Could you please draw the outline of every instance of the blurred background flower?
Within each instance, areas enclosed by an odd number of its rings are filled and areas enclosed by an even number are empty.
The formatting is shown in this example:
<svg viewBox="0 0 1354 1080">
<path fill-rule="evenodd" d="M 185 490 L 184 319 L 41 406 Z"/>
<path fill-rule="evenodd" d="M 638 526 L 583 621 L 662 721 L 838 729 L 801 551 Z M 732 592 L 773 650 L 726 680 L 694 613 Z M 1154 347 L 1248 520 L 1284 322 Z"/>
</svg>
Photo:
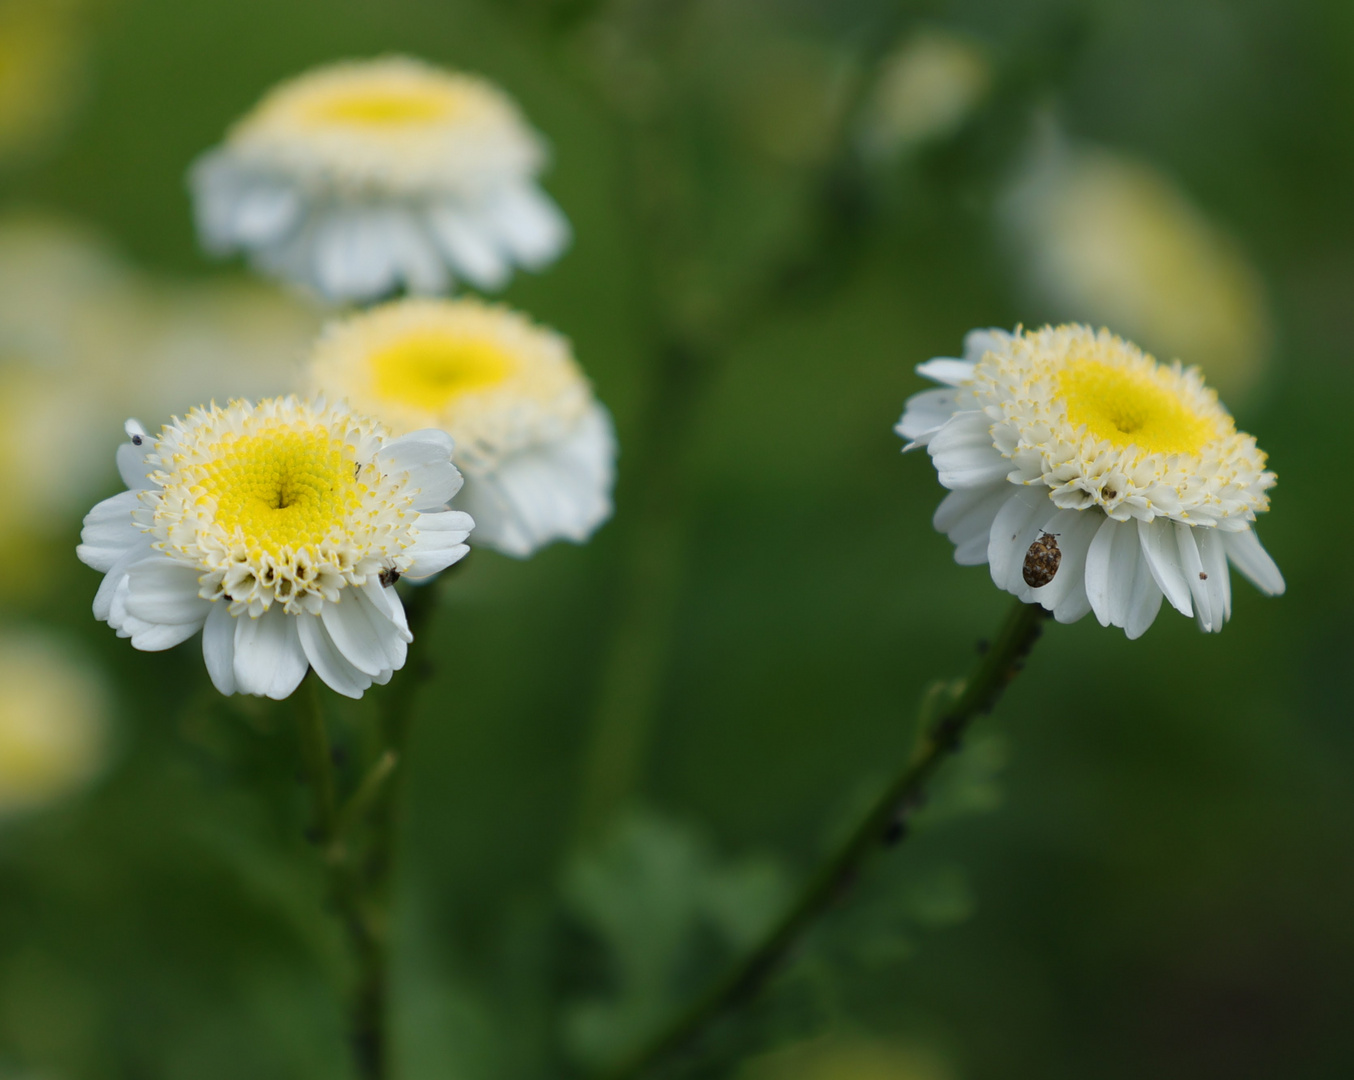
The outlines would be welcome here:
<svg viewBox="0 0 1354 1080">
<path fill-rule="evenodd" d="M 1030 310 L 1029 322 L 1074 320 L 1107 326 L 1139 343 L 1163 361 L 1199 365 L 1226 402 L 1244 401 L 1263 376 L 1273 345 L 1272 319 L 1261 275 L 1231 234 L 1210 218 L 1169 176 L 1146 160 L 1104 148 L 1076 145 L 1048 126 L 1009 192 L 1001 213 Z"/>
<path fill-rule="evenodd" d="M 89 782 L 103 766 L 109 743 L 108 721 L 110 708 L 107 687 L 95 669 L 62 639 L 7 623 L 0 623 L 0 819 L 56 802 Z"/>
</svg>

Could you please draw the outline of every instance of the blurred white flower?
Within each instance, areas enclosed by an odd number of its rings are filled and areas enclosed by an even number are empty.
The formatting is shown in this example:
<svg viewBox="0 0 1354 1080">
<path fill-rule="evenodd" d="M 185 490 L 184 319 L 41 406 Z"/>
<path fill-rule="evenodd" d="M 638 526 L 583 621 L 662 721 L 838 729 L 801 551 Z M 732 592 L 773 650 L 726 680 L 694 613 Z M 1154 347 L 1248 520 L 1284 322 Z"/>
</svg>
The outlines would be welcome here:
<svg viewBox="0 0 1354 1080">
<path fill-rule="evenodd" d="M 94 613 L 143 651 L 165 650 L 202 631 L 205 664 L 218 691 L 284 698 L 292 694 L 310 666 L 333 690 L 354 698 L 403 667 L 411 636 L 394 583 L 404 574 L 415 580 L 436 574 L 465 555 L 471 518 L 444 506 L 462 484 L 450 457 L 453 441 L 442 431 L 423 431 L 392 439 L 378 423 L 340 407 L 288 397 L 193 410 L 152 436 L 132 421 L 116 461 L 128 490 L 100 503 L 87 515 L 77 555 L 106 576 L 94 600 Z"/>
<path fill-rule="evenodd" d="M 994 584 L 1028 603 L 1039 603 L 1065 624 L 1094 611 L 1101 624 L 1122 627 L 1132 639 L 1152 625 L 1164 597 L 1205 631 L 1219 631 L 1231 615 L 1228 560 L 1269 596 L 1284 592 L 1284 579 L 1256 536 L 1252 523 L 1269 505 L 1267 491 L 1276 481 L 1253 437 L 1240 432 L 1196 369 L 1162 365 L 1110 332 L 1071 325 L 1034 331 L 974 331 L 966 337 L 964 359 L 938 358 L 919 365 L 917 372 L 943 385 L 910 397 L 897 430 L 913 447 L 926 446 L 948 495 L 935 513 L 935 526 L 956 544 L 955 561 L 965 565 L 988 564 Z"/>
<path fill-rule="evenodd" d="M 535 181 L 547 158 L 543 142 L 507 95 L 482 79 L 442 70 L 406 56 L 331 64 L 280 84 L 231 129 L 224 143 L 201 158 L 190 173 L 203 245 L 216 254 L 245 250 L 261 270 L 312 288 L 331 301 L 372 301 L 400 289 L 432 295 L 450 290 L 454 273 L 483 289 L 505 285 L 515 264 L 536 269 L 553 260 L 569 241 L 568 221 Z"/>
<path fill-rule="evenodd" d="M 1202 368 L 1211 383 L 1233 398 L 1251 389 L 1263 371 L 1272 343 L 1271 318 L 1261 277 L 1233 240 L 1208 219 L 1178 186 L 1150 164 L 1123 154 L 1069 146 L 1054 133 L 1045 130 L 1028 166 L 1015 182 L 1002 206 L 1002 220 L 1019 265 L 1028 300 L 1054 321 L 1071 318 L 1116 327 L 1162 356 L 1184 358 Z"/>
<path fill-rule="evenodd" d="M 57 639 L 12 625 L 0 627 L 0 818 L 46 805 L 80 788 L 97 774 L 106 757 L 108 708 L 107 690 L 85 659 L 74 656 Z"/>
<path fill-rule="evenodd" d="M 134 271 L 98 240 L 74 226 L 40 218 L 11 216 L 0 220 L 0 425 L 24 446 L 44 446 L 44 453 L 28 455 L 25 468 L 0 471 L 0 554 L 25 549 L 29 563 L 53 549 L 24 539 L 46 530 L 63 528 L 111 474 L 102 448 L 119 438 L 126 415 L 166 416 L 185 401 L 282 392 L 295 387 L 301 359 L 319 327 L 318 315 L 272 289 L 251 283 L 168 284 Z M 11 593 L 41 579 L 40 567 L 30 575 L 0 575 L 0 592 Z"/>
<path fill-rule="evenodd" d="M 877 82 L 865 109 L 862 139 L 866 151 L 879 156 L 890 156 L 957 131 L 987 95 L 992 81 L 991 65 L 983 47 L 969 39 L 936 29 L 927 29 L 916 32 L 883 61 Z"/>
<path fill-rule="evenodd" d="M 0 4 L 0 165 L 24 158 L 54 142 L 64 130 L 85 88 L 85 39 L 73 3 L 60 0 L 3 0 Z"/>
<path fill-rule="evenodd" d="M 432 426 L 449 432 L 456 440 L 455 460 L 467 479 L 457 503 L 476 519 L 476 542 L 522 558 L 557 538 L 583 542 L 610 516 L 616 446 L 610 415 L 594 396 L 564 337 L 505 307 L 464 299 L 397 301 L 330 325 L 317 347 L 309 371 L 310 390 L 345 399 L 387 422 L 397 433 Z"/>
</svg>

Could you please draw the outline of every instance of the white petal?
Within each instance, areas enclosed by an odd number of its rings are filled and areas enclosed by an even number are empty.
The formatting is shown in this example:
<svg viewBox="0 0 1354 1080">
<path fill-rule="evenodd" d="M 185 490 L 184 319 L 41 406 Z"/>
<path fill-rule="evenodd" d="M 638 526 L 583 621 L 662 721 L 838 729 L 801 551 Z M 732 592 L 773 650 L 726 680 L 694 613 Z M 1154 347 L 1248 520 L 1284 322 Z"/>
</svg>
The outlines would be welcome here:
<svg viewBox="0 0 1354 1080">
<path fill-rule="evenodd" d="M 1196 528 L 1182 522 L 1175 522 L 1175 536 L 1183 572 L 1191 594 L 1196 620 L 1201 630 L 1205 632 L 1221 631 L 1224 622 L 1220 596 L 1217 592 L 1216 584 L 1211 583 L 1204 566 L 1199 544 L 1203 533 L 1211 533 L 1215 530 L 1205 527 Z"/>
<path fill-rule="evenodd" d="M 228 603 L 219 601 L 212 605 L 203 628 L 203 637 L 202 641 L 204 660 L 208 673 L 215 688 L 224 695 L 234 695 L 238 689 L 234 671 L 235 618 L 230 615 Z"/>
<path fill-rule="evenodd" d="M 1285 582 L 1274 561 L 1261 545 L 1253 528 L 1237 532 L 1226 533 L 1224 540 L 1227 554 L 1233 564 L 1265 594 L 1273 596 L 1281 595 L 1285 590 Z"/>
<path fill-rule="evenodd" d="M 323 624 L 321 617 L 307 614 L 296 616 L 298 635 L 307 659 L 320 679 L 335 692 L 354 699 L 360 698 L 372 682 L 371 677 L 353 667 L 334 644 Z"/>
<path fill-rule="evenodd" d="M 388 668 L 387 655 L 382 639 L 383 635 L 398 636 L 395 627 L 387 620 L 381 619 L 378 626 L 371 617 L 371 607 L 361 601 L 355 591 L 344 588 L 337 603 L 324 603 L 320 617 L 333 643 L 348 662 L 368 676 L 375 677 Z"/>
<path fill-rule="evenodd" d="M 971 379 L 975 365 L 971 361 L 949 358 L 936 358 L 918 365 L 916 369 L 917 373 L 936 382 L 951 386 L 958 386 Z"/>
<path fill-rule="evenodd" d="M 127 443 L 121 444 L 116 451 L 116 462 L 121 479 L 128 488 L 134 491 L 148 488 L 152 486 L 147 474 L 154 469 L 144 460 L 154 449 L 154 441 L 139 422 L 130 418 L 124 426 L 129 439 Z"/>
<path fill-rule="evenodd" d="M 163 651 L 179 644 L 193 636 L 203 625 L 202 620 L 188 623 L 172 624 L 148 624 L 135 620 L 128 620 L 123 629 L 131 629 L 130 639 L 133 646 L 142 651 Z"/>
<path fill-rule="evenodd" d="M 555 258 L 570 241 L 570 226 L 564 215 L 551 199 L 533 185 L 509 185 L 498 190 L 485 208 L 505 246 L 520 264 L 532 269 L 538 269 Z"/>
<path fill-rule="evenodd" d="M 405 282 L 409 292 L 427 295 L 441 294 L 448 290 L 450 281 L 443 259 L 432 238 L 427 234 L 411 210 L 398 206 L 385 207 L 381 215 L 383 235 L 397 277 Z"/>
<path fill-rule="evenodd" d="M 306 673 L 308 662 L 299 638 L 296 623 L 301 616 L 287 615 L 280 605 L 275 604 L 257 618 L 242 616 L 235 619 L 235 642 L 234 673 L 239 692 L 281 700 L 291 695 Z"/>
<path fill-rule="evenodd" d="M 85 517 L 81 535 L 82 542 L 76 549 L 77 556 L 81 561 L 99 571 L 107 572 L 128 551 L 142 544 L 146 535 L 134 522 L 131 515 L 140 502 L 137 491 L 124 491 L 97 504 Z"/>
<path fill-rule="evenodd" d="M 564 439 L 517 453 L 505 459 L 493 473 L 472 478 L 457 501 L 475 517 L 475 542 L 517 557 L 524 557 L 558 538 L 583 543 L 612 512 L 611 494 L 614 481 L 615 437 L 608 412 L 596 405 Z"/>
<path fill-rule="evenodd" d="M 376 463 L 383 473 L 407 472 L 409 488 L 419 491 L 413 507 L 419 510 L 441 509 L 461 488 L 464 479 L 450 460 L 454 445 L 450 435 L 438 429 L 423 429 L 398 438 L 386 444 L 376 455 Z"/>
<path fill-rule="evenodd" d="M 951 489 L 984 486 L 1006 477 L 1012 468 L 1010 461 L 1002 456 L 993 445 L 989 419 L 980 411 L 963 411 L 957 413 L 930 437 L 927 447 L 942 485 Z"/>
<path fill-rule="evenodd" d="M 382 586 L 377 578 L 369 577 L 362 590 L 381 616 L 390 621 L 405 642 L 409 643 L 413 641 L 413 636 L 409 629 L 406 615 L 397 590 L 393 587 Z"/>
<path fill-rule="evenodd" d="M 1145 633 L 1155 619 L 1163 599 L 1163 594 L 1150 570 L 1145 553 L 1140 545 L 1137 553 L 1138 567 L 1133 579 L 1133 590 L 1129 598 L 1124 628 L 1127 638 L 1133 641 Z"/>
<path fill-rule="evenodd" d="M 1092 511 L 1059 510 L 1041 526 L 1040 531 L 1053 536 L 1060 553 L 1059 567 L 1048 584 L 1031 590 L 1032 599 L 1056 615 L 1060 607 L 1065 614 L 1079 609 L 1085 601 L 1085 569 L 1088 550 L 1092 540 L 1101 523 L 1099 513 Z M 1074 602 L 1066 606 L 1065 601 L 1070 595 Z M 1022 582 L 1024 560 L 1021 563 Z"/>
<path fill-rule="evenodd" d="M 1121 522 L 1106 518 L 1097 531 L 1088 549 L 1086 565 L 1086 588 L 1089 601 L 1101 625 L 1125 627 L 1137 573 L 1143 566 L 1139 540 L 1135 522 Z"/>
<path fill-rule="evenodd" d="M 1231 618 L 1231 588 L 1224 537 L 1217 528 L 1200 528 L 1197 532 L 1197 542 L 1202 564 L 1202 571 L 1207 574 L 1207 582 L 1212 595 L 1210 603 L 1215 619 L 1220 611 L 1222 624 Z"/>
<path fill-rule="evenodd" d="M 467 513 L 459 511 L 446 511 L 439 513 L 426 513 L 419 516 L 414 542 L 404 552 L 413 557 L 413 562 L 404 573 L 412 580 L 418 580 L 439 572 L 463 557 L 470 550 L 463 542 L 476 524 Z"/>
<path fill-rule="evenodd" d="M 236 199 L 231 224 L 231 235 L 236 244 L 246 247 L 275 244 L 286 236 L 299 222 L 303 205 L 298 192 L 284 181 L 262 180 L 242 188 Z"/>
<path fill-rule="evenodd" d="M 1139 520 L 1138 527 L 1140 542 L 1149 568 L 1156 583 L 1169 602 L 1184 615 L 1192 617 L 1193 611 L 1189 587 L 1185 577 L 1178 548 L 1174 535 L 1173 522 L 1164 518 L 1158 518 L 1150 522 Z"/>
<path fill-rule="evenodd" d="M 490 290 L 497 289 L 506 283 L 510 274 L 509 264 L 500 253 L 497 247 L 485 234 L 485 225 L 456 207 L 448 205 L 437 205 L 428 209 L 428 221 L 432 231 L 449 263 L 462 276 L 480 288 Z"/>
<path fill-rule="evenodd" d="M 932 520 L 937 530 L 945 533 L 956 546 L 954 558 L 961 565 L 981 565 L 987 561 L 991 527 L 997 513 L 1017 489 L 1004 480 L 985 488 L 967 488 L 951 492 L 942 501 Z"/>
<path fill-rule="evenodd" d="M 315 280 L 321 292 L 329 299 L 337 301 L 374 299 L 392 291 L 397 283 L 394 251 L 380 214 L 367 207 L 344 206 L 335 208 L 316 223 L 313 251 Z"/>
<path fill-rule="evenodd" d="M 907 400 L 904 413 L 894 429 L 898 434 L 909 441 L 904 450 L 926 445 L 931 435 L 953 416 L 957 409 L 957 391 L 951 388 L 940 388 L 919 392 Z"/>
<path fill-rule="evenodd" d="M 1012 335 L 1005 331 L 995 328 L 972 330 L 965 336 L 963 361 L 975 366 L 989 352 L 1002 352 L 1012 339 Z"/>
<path fill-rule="evenodd" d="M 134 563 L 151 553 L 150 538 L 145 534 L 138 534 L 136 542 L 119 556 L 108 570 L 96 593 L 92 606 L 95 618 L 101 620 L 110 620 L 113 600 L 119 590 L 126 592 L 127 569 Z"/>
<path fill-rule="evenodd" d="M 1023 564 L 1028 548 L 1038 534 L 1040 522 L 1046 521 L 1051 503 L 1047 496 L 1047 489 L 1040 487 L 1016 487 L 1012 496 L 996 515 L 991 528 L 988 552 L 988 561 L 993 582 L 1000 588 L 1017 594 L 1028 589 L 1021 578 Z"/>
<path fill-rule="evenodd" d="M 128 570 L 129 586 L 126 607 L 129 614 L 148 623 L 165 624 L 201 623 L 207 616 L 210 602 L 199 595 L 199 572 L 196 568 L 184 565 L 157 553 L 130 566 Z"/>
</svg>

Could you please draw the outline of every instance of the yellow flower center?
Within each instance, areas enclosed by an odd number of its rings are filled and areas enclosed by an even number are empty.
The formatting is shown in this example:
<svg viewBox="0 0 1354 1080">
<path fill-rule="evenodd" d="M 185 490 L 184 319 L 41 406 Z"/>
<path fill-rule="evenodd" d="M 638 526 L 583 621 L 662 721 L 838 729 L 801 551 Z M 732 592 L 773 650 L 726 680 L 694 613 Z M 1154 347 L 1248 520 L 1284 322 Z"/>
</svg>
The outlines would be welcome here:
<svg viewBox="0 0 1354 1080">
<path fill-rule="evenodd" d="M 1182 401 L 1169 384 L 1175 373 L 1158 369 L 1151 372 L 1085 359 L 1072 361 L 1057 376 L 1056 393 L 1066 404 L 1068 421 L 1075 426 L 1085 425 L 1091 435 L 1122 449 L 1134 444 L 1149 453 L 1199 453 L 1206 443 L 1220 434 L 1214 421 L 1195 412 Z"/>
<path fill-rule="evenodd" d="M 505 380 L 514 371 L 514 360 L 506 350 L 492 341 L 431 332 L 422 332 L 404 338 L 372 355 L 370 362 L 376 396 L 433 411 L 440 410 L 452 399 L 464 394 L 488 388 Z"/>
<path fill-rule="evenodd" d="M 310 111 L 311 119 L 317 123 L 371 127 L 399 126 L 426 123 L 445 119 L 455 111 L 455 101 L 445 93 L 403 89 L 347 90 L 314 103 Z"/>
<path fill-rule="evenodd" d="M 314 550 L 359 507 L 365 486 L 358 481 L 353 447 L 321 427 L 290 425 L 242 436 L 232 433 L 222 439 L 212 460 L 193 468 L 197 475 L 190 489 L 199 499 L 215 502 L 214 520 L 230 537 L 240 533 L 252 559 L 267 554 L 279 559 L 284 551 Z"/>
</svg>

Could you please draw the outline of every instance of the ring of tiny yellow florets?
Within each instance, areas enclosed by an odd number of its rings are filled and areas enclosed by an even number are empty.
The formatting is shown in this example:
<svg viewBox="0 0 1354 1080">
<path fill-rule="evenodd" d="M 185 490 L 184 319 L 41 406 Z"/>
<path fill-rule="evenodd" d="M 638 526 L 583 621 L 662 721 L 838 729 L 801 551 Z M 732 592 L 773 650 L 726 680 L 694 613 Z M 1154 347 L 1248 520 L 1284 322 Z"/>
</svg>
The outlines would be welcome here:
<svg viewBox="0 0 1354 1080">
<path fill-rule="evenodd" d="M 200 597 L 229 604 L 231 614 L 258 616 L 277 602 L 288 614 L 318 614 L 325 602 L 338 602 L 343 587 L 364 585 L 369 577 L 393 570 L 404 573 L 413 561 L 405 552 L 416 534 L 412 495 L 404 490 L 405 476 L 382 474 L 373 459 L 385 441 L 385 431 L 376 424 L 334 408 L 327 411 L 283 398 L 259 403 L 233 402 L 225 408 L 196 409 L 165 427 L 147 459 L 153 486 L 141 492 L 134 520 L 153 537 L 152 547 L 178 562 L 200 570 Z M 216 519 L 220 501 L 203 488 L 202 478 L 237 437 L 257 437 L 279 432 L 318 434 L 342 446 L 352 471 L 346 507 L 304 544 L 262 543 L 247 536 L 239 524 L 229 529 Z"/>
<path fill-rule="evenodd" d="M 1183 369 L 1178 362 L 1167 368 L 1107 331 L 1095 333 L 1084 327 L 1060 327 L 1016 334 L 1001 351 L 987 351 L 958 395 L 959 409 L 980 409 L 991 422 L 992 445 L 1013 464 L 1008 479 L 1015 484 L 1048 486 L 1052 501 L 1061 508 L 1079 510 L 1097 507 L 1116 520 L 1167 518 L 1197 526 L 1216 526 L 1230 532 L 1244 529 L 1269 506 L 1266 492 L 1277 480 L 1252 436 L 1239 432 L 1196 368 Z M 1084 355 L 1089 350 L 1104 362 L 1149 373 L 1169 385 L 1187 409 L 1216 426 L 1217 434 L 1196 453 L 1150 453 L 1137 446 L 1119 447 L 1068 421 L 1066 404 L 1054 392 L 1058 373 L 1074 352 Z"/>
</svg>

